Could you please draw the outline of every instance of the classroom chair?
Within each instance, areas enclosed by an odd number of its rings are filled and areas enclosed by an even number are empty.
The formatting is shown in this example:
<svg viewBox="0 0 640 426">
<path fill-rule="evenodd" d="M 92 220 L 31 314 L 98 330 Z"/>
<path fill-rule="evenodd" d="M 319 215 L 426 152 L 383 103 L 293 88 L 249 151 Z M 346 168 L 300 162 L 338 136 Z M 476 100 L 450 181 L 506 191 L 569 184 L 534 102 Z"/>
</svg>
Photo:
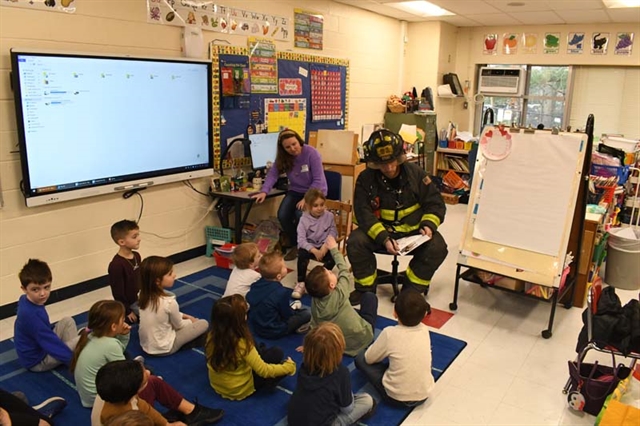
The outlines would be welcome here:
<svg viewBox="0 0 640 426">
<path fill-rule="evenodd" d="M 341 199 L 342 176 L 339 172 L 326 170 L 324 172 L 327 183 L 328 190 L 327 195 L 327 199 L 340 201 Z"/>
<path fill-rule="evenodd" d="M 344 202 L 327 199 L 325 205 L 328 211 L 330 211 L 334 216 L 337 232 L 337 236 L 336 240 L 338 244 L 338 247 L 344 257 L 346 250 L 346 243 L 353 226 L 352 222 L 353 206 L 348 202 Z"/>
</svg>

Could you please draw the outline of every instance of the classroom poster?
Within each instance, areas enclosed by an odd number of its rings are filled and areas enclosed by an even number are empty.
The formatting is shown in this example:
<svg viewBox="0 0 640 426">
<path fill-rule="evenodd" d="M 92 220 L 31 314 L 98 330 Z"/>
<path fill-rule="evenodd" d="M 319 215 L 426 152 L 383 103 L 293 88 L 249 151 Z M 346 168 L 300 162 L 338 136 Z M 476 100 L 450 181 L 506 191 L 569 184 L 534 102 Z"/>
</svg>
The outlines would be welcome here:
<svg viewBox="0 0 640 426">
<path fill-rule="evenodd" d="M 320 64 L 313 64 L 310 66 L 311 80 L 311 113 L 312 122 L 334 120 L 338 120 L 343 117 L 342 104 L 342 81 L 340 69 L 335 66 Z"/>
<path fill-rule="evenodd" d="M 215 32 L 251 36 L 267 36 L 278 40 L 289 41 L 289 33 L 290 19 L 272 14 L 255 12 L 221 5 L 209 0 L 194 1 L 176 0 L 146 0 L 147 4 L 147 23 L 181 26 L 191 25 L 200 27 L 201 29 Z"/>
<path fill-rule="evenodd" d="M 6 0 L 0 0 L 0 6 L 9 6 L 27 8 L 37 10 L 43 10 L 70 13 L 75 13 L 77 0 Z"/>
<path fill-rule="evenodd" d="M 591 43 L 591 54 L 598 55 L 606 55 L 609 42 L 609 33 L 603 33 L 597 32 L 599 33 L 593 33 Z"/>
<path fill-rule="evenodd" d="M 534 33 L 523 33 L 522 38 L 522 52 L 526 54 L 536 54 L 537 52 L 538 38 L 538 34 Z"/>
<path fill-rule="evenodd" d="M 584 50 L 584 44 L 585 32 L 570 32 L 567 36 L 567 54 L 582 54 Z"/>
<path fill-rule="evenodd" d="M 279 96 L 298 96 L 302 95 L 303 91 L 302 86 L 302 78 L 279 78 Z"/>
<path fill-rule="evenodd" d="M 617 33 L 616 42 L 614 53 L 616 55 L 622 55 L 627 56 L 631 55 L 634 37 L 634 33 Z"/>
<path fill-rule="evenodd" d="M 296 131 L 304 140 L 306 128 L 306 99 L 302 98 L 269 98 L 265 100 L 265 118 L 268 133 L 276 133 L 286 129 L 291 129 Z"/>
<path fill-rule="evenodd" d="M 250 77 L 251 81 L 251 93 L 278 93 L 278 80 L 276 50 L 275 43 L 269 39 L 250 37 L 248 39 Z"/>
<path fill-rule="evenodd" d="M 497 55 L 498 47 L 498 34 L 485 34 L 483 42 L 483 54 L 488 55 Z"/>
<path fill-rule="evenodd" d="M 518 47 L 518 40 L 519 38 L 517 33 L 504 33 L 503 36 L 502 46 L 502 50 L 503 54 L 508 55 L 513 55 L 517 53 Z"/>
<path fill-rule="evenodd" d="M 294 43 L 295 47 L 319 50 L 323 50 L 323 15 L 298 9 L 294 9 L 294 26 L 295 30 Z"/>
<path fill-rule="evenodd" d="M 546 33 L 544 39 L 544 43 L 543 41 L 544 46 L 543 53 L 546 54 L 555 54 L 559 53 L 560 42 L 560 38 L 561 34 L 559 33 Z"/>
</svg>

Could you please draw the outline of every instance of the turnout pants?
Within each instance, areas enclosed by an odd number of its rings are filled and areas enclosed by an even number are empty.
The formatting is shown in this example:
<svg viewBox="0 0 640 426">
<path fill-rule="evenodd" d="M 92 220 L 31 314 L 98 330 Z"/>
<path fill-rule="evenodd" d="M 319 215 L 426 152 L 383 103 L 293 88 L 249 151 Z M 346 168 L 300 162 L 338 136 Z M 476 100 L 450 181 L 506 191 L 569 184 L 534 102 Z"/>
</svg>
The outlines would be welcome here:
<svg viewBox="0 0 640 426">
<path fill-rule="evenodd" d="M 356 290 L 361 292 L 368 291 L 376 292 L 377 264 L 374 252 L 378 250 L 387 250 L 384 246 L 379 245 L 361 229 L 357 228 L 350 234 L 347 245 L 347 254 L 352 267 Z M 433 234 L 432 239 L 414 250 L 409 254 L 412 258 L 405 273 L 405 287 L 407 282 L 413 287 L 420 291 L 426 291 L 435 272 L 445 259 L 448 253 L 447 245 L 440 233 L 436 231 Z"/>
</svg>

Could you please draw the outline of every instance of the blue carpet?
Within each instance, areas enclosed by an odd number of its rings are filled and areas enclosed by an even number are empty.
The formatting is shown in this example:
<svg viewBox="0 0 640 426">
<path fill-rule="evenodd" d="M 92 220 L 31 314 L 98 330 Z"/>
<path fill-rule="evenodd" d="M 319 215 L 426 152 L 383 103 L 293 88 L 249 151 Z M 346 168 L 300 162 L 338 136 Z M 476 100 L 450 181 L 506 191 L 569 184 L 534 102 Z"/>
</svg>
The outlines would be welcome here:
<svg viewBox="0 0 640 426">
<path fill-rule="evenodd" d="M 275 391 L 258 392 L 244 401 L 228 401 L 218 396 L 209 385 L 204 354 L 200 348 L 179 352 L 169 357 L 153 357 L 145 355 L 146 363 L 154 372 L 181 392 L 185 398 L 192 401 L 196 399 L 204 405 L 225 409 L 225 417 L 220 424 L 244 426 L 249 425 L 286 425 L 286 406 L 296 383 L 296 376 L 283 379 Z M 34 404 L 54 395 L 65 397 L 69 406 L 54 419 L 58 425 L 90 425 L 90 410 L 82 407 L 73 383 L 73 375 L 64 367 L 45 373 L 33 373 L 21 368 L 17 361 L 12 339 L 0 342 L 0 387 L 8 391 L 22 390 Z M 182 311 L 199 318 L 209 319 L 212 304 L 223 294 L 230 271 L 212 267 L 177 280 L 172 290 L 176 294 Z M 432 355 L 433 361 L 432 372 L 436 382 L 467 344 L 463 341 L 436 333 L 431 331 Z M 393 407 L 381 402 L 373 417 L 367 421 L 367 425 L 399 425 L 412 410 Z M 270 346 L 277 345 L 300 366 L 303 356 L 294 349 L 302 344 L 303 335 L 292 335 L 278 340 L 255 339 Z M 353 392 L 372 389 L 362 374 L 354 368 L 353 358 L 345 356 L 342 361 L 351 371 Z M 144 355 L 140 347 L 137 326 L 133 328 L 128 349 L 131 356 Z M 396 324 L 396 322 L 385 318 L 377 318 L 376 335 L 385 327 Z M 87 312 L 74 317 L 79 327 L 86 325 Z M 311 302 L 309 296 L 305 296 L 302 303 L 309 306 Z M 163 407 L 157 406 L 160 411 L 164 411 Z"/>
</svg>

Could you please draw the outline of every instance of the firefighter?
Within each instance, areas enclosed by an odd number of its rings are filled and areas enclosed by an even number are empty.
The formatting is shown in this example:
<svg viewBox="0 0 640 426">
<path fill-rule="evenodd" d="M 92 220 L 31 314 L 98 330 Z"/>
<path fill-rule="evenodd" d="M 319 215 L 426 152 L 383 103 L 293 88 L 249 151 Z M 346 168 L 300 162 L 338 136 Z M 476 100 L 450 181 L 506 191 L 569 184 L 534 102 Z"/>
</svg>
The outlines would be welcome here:
<svg viewBox="0 0 640 426">
<path fill-rule="evenodd" d="M 363 293 L 369 291 L 375 293 L 376 289 L 377 266 L 374 251 L 381 250 L 393 255 L 398 252 L 397 238 L 420 234 L 430 235 L 431 239 L 406 255 L 413 256 L 406 271 L 402 290 L 413 289 L 426 295 L 435 272 L 447 256 L 447 244 L 437 229 L 444 220 L 446 207 L 437 187 L 418 165 L 406 161 L 402 137 L 386 129 L 374 131 L 363 146 L 365 159 L 368 167 L 358 176 L 354 197 L 354 222 L 359 226 L 349 235 L 347 251 L 354 275 L 355 289 L 350 296 L 351 305 L 358 305 Z"/>
</svg>

